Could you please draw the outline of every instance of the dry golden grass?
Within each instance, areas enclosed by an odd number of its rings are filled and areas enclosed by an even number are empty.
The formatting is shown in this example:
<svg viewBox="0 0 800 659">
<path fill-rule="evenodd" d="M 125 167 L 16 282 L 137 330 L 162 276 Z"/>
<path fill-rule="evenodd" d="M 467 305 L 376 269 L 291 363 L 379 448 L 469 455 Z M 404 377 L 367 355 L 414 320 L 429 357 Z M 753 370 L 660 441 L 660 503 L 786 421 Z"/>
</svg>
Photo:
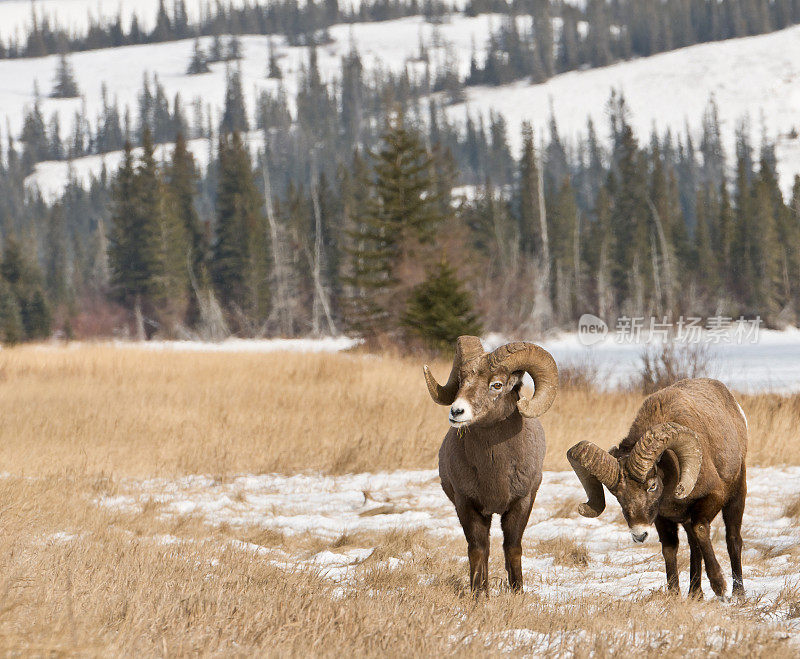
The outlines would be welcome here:
<svg viewBox="0 0 800 659">
<path fill-rule="evenodd" d="M 417 360 L 357 354 L 320 355 L 282 354 L 192 354 L 92 346 L 61 350 L 26 347 L 0 350 L 0 471 L 40 475 L 75 470 L 85 473 L 140 477 L 189 473 L 228 474 L 246 472 L 291 472 L 308 469 L 335 473 L 435 466 L 438 446 L 447 427 L 445 409 L 430 402 Z M 632 392 L 600 393 L 588 387 L 563 388 L 553 407 L 543 418 L 548 444 L 546 469 L 566 469 L 565 451 L 575 442 L 588 438 L 607 448 L 623 437 L 643 397 Z M 762 465 L 800 463 L 800 396 L 761 395 L 740 397 L 750 423 L 750 463 Z M 449 365 L 434 364 L 434 374 L 445 380 Z"/>
<path fill-rule="evenodd" d="M 99 346 L 57 350 L 26 347 L 0 351 L 0 471 L 9 474 L 0 479 L 0 654 L 137 656 L 232 655 L 360 656 L 485 655 L 512 648 L 516 653 L 674 657 L 715 652 L 729 656 L 793 656 L 797 649 L 768 626 L 773 610 L 800 612 L 800 594 L 788 587 L 776 603 L 728 607 L 647 593 L 623 601 L 584 597 L 561 602 L 500 591 L 475 603 L 467 593 L 463 541 L 438 539 L 422 531 L 343 535 L 331 540 L 309 534 L 291 536 L 258 527 L 209 526 L 191 515 L 165 517 L 156 498 L 133 513 L 97 505 L 97 497 L 115 495 L 121 479 L 204 473 L 226 480 L 241 472 L 320 470 L 331 473 L 434 466 L 447 415 L 428 398 L 417 361 L 359 355 L 276 355 L 156 353 Z M 627 393 L 600 394 L 583 387 L 563 391 L 544 420 L 549 444 L 547 468 L 565 468 L 564 450 L 584 437 L 608 447 L 623 435 L 642 397 Z M 741 399 L 750 421 L 753 464 L 800 463 L 800 443 L 795 441 L 800 405 L 796 397 L 756 396 Z M 356 569 L 345 588 L 294 561 L 322 550 L 377 546 L 376 551 Z M 543 543 L 527 538 L 526 554 L 552 555 L 556 562 L 578 567 L 588 559 L 585 546 L 563 539 Z M 503 573 L 501 552 L 493 552 L 491 572 L 496 580 Z M 385 567 L 387 558 L 407 556 L 397 570 Z M 448 366 L 442 362 L 434 367 L 437 376 L 446 376 Z M 258 545 L 263 553 L 247 550 L 236 542 Z"/>
<path fill-rule="evenodd" d="M 798 611 L 798 592 L 787 588 L 779 603 L 730 607 L 647 593 L 624 600 L 582 597 L 562 602 L 540 599 L 536 594 L 512 595 L 503 587 L 489 598 L 474 602 L 467 593 L 462 542 L 433 539 L 421 531 L 372 534 L 317 543 L 312 549 L 379 545 L 375 553 L 356 569 L 346 589 L 309 569 L 277 566 L 262 556 L 231 546 L 227 531 L 194 528 L 180 521 L 156 523 L 152 509 L 128 516 L 96 508 L 88 497 L 94 486 L 90 479 L 66 475 L 48 479 L 7 478 L 0 482 L 0 495 L 4 503 L 4 532 L 0 538 L 0 649 L 5 654 L 43 655 L 166 656 L 204 655 L 385 656 L 486 655 L 513 648 L 516 653 L 567 653 L 573 656 L 674 657 L 715 652 L 728 656 L 790 657 L 796 649 L 784 637 L 752 622 L 766 618 L 778 608 Z M 547 552 L 574 562 L 574 548 L 551 543 Z M 398 570 L 383 567 L 385 557 L 411 555 Z M 179 540 L 165 545 L 156 540 L 158 532 L 179 533 Z M 63 528 L 80 529 L 80 536 L 69 540 L 52 534 Z M 502 574 L 501 555 L 494 553 L 491 574 Z M 288 548 L 281 536 L 260 538 L 278 544 L 278 550 Z M 256 540 L 257 531 L 240 530 L 241 536 Z M 290 541 L 301 548 L 309 538 Z"/>
</svg>

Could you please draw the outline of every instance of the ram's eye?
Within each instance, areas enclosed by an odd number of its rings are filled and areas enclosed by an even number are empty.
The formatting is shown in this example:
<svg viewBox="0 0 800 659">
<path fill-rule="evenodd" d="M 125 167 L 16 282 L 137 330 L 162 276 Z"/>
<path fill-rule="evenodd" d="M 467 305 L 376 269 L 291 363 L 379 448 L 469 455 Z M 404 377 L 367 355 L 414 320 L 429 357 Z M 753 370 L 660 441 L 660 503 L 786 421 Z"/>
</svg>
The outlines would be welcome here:
<svg viewBox="0 0 800 659">
<path fill-rule="evenodd" d="M 656 490 L 657 488 L 657 481 L 653 481 L 649 486 L 647 490 L 648 492 L 652 492 Z"/>
<path fill-rule="evenodd" d="M 490 388 L 494 390 L 494 391 L 498 391 L 502 389 L 502 383 L 500 382 L 495 381 L 490 384 Z"/>
</svg>

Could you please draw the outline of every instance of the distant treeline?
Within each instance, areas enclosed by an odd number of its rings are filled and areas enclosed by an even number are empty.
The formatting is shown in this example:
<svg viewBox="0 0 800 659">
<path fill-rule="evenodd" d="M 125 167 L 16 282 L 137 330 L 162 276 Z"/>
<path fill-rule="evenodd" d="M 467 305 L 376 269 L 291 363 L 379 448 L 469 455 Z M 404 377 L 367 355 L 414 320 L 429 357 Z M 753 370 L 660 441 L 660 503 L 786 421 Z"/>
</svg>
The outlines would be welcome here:
<svg viewBox="0 0 800 659">
<path fill-rule="evenodd" d="M 437 75 L 456 78 L 449 85 L 503 84 L 520 78 L 539 83 L 560 72 L 597 66 L 701 43 L 772 32 L 800 22 L 800 0 L 591 0 L 577 4 L 548 0 L 469 0 L 464 12 L 468 16 L 494 12 L 506 17 L 485 43 L 476 43 L 467 77 L 460 79 L 457 72 L 458 59 L 453 55 L 445 65 L 448 70 Z M 430 23 L 444 22 L 455 10 L 453 4 L 442 0 L 364 0 L 356 8 L 340 9 L 338 0 L 257 2 L 238 8 L 208 2 L 199 21 L 190 23 L 184 0 L 176 0 L 169 7 L 161 0 L 153 30 L 141 29 L 135 12 L 126 23 L 120 14 L 110 22 L 92 22 L 85 34 L 73 35 L 32 11 L 30 31 L 20 40 L 0 41 L 0 58 L 35 57 L 57 53 L 179 40 L 193 37 L 252 34 L 283 35 L 291 46 L 328 43 L 328 28 L 337 23 L 380 21 L 422 14 Z"/>
<path fill-rule="evenodd" d="M 0 228 L 25 263 L 25 301 L 39 290 L 47 308 L 37 316 L 72 334 L 106 333 L 125 324 L 138 332 L 168 336 L 283 335 L 346 331 L 370 337 L 441 344 L 460 332 L 481 328 L 532 332 L 571 324 L 580 313 L 591 312 L 611 320 L 618 315 L 760 315 L 773 324 L 796 321 L 800 301 L 800 180 L 787 200 L 778 187 L 774 145 L 764 138 L 756 155 L 743 120 L 734 154 L 724 153 L 715 106 L 710 102 L 699 139 L 686 134 L 634 135 L 623 97 L 613 94 L 608 105 L 610 144 L 601 143 L 591 122 L 577 143 L 564 143 L 554 116 L 545 136 L 523 126 L 522 156 L 512 157 L 504 118 L 470 116 L 460 125 L 403 78 L 375 79 L 364 75 L 357 51 L 350 54 L 336 87 L 321 82 L 312 47 L 293 115 L 283 94 L 264 95 L 255 111 L 245 107 L 239 75 L 231 70 L 221 122 L 203 131 L 212 160 L 200 168 L 184 144 L 192 125 L 148 82 L 135 118 L 101 120 L 91 140 L 120 140 L 126 155 L 120 171 L 102 173 L 86 189 L 73 180 L 55 205 L 23 186 L 40 148 L 49 148 L 43 136 L 5 147 L 0 170 Z M 153 136 L 178 144 L 165 164 L 155 161 Z M 143 144 L 143 155 L 136 156 L 128 144 Z M 21 311 L 23 291 L 14 298 Z"/>
<path fill-rule="evenodd" d="M 85 34 L 72 34 L 45 16 L 41 16 L 32 7 L 29 31 L 20 39 L 11 36 L 6 42 L 0 41 L 0 58 L 41 57 L 49 54 L 172 41 L 194 37 L 233 34 L 284 35 L 290 45 L 304 45 L 326 42 L 326 31 L 330 26 L 339 23 L 379 21 L 421 14 L 435 21 L 454 11 L 452 4 L 439 0 L 368 0 L 358 3 L 358 9 L 341 9 L 337 0 L 299 2 L 295 0 L 279 0 L 275 2 L 251 2 L 238 9 L 219 2 L 207 2 L 199 21 L 193 23 L 189 21 L 185 0 L 166 3 L 161 0 L 153 29 L 149 31 L 140 27 L 138 16 L 134 11 L 126 22 L 120 14 L 110 21 L 91 21 Z"/>
<path fill-rule="evenodd" d="M 580 6 L 543 0 L 522 0 L 510 3 L 505 0 L 470 0 L 465 13 L 473 15 L 490 11 L 504 13 L 507 17 L 491 36 L 485 58 L 473 54 L 467 84 L 502 84 L 519 79 L 541 82 L 558 73 L 583 68 L 605 66 L 616 61 L 647 56 L 700 43 L 767 33 L 800 23 L 800 0 L 588 0 Z"/>
</svg>

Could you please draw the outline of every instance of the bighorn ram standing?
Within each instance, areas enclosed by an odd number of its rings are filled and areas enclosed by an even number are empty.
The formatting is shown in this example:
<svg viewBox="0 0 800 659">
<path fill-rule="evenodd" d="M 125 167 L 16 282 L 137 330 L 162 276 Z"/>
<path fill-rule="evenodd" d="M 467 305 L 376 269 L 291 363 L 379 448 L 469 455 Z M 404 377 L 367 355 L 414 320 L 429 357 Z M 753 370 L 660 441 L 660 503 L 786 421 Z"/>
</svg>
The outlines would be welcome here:
<svg viewBox="0 0 800 659">
<path fill-rule="evenodd" d="M 557 367 L 551 355 L 540 347 L 530 343 L 510 343 L 486 354 L 478 337 L 462 336 L 457 341 L 454 362 L 447 382 L 443 387 L 437 383 L 425 365 L 424 372 L 430 395 L 437 404 L 450 406 L 450 428 L 439 450 L 439 471 L 443 490 L 454 504 L 468 544 L 471 590 L 488 590 L 489 531 L 493 514 L 500 514 L 504 539 L 505 564 L 511 589 L 522 590 L 521 541 L 542 476 L 545 442 L 543 428 L 536 418 L 548 410 L 556 395 L 558 383 Z M 534 379 L 535 391 L 530 400 L 519 396 L 525 371 Z"/>
<path fill-rule="evenodd" d="M 578 509 L 585 517 L 597 517 L 605 507 L 603 484 L 618 500 L 635 542 L 643 542 L 647 536 L 647 526 L 654 522 L 661 542 L 669 591 L 680 592 L 677 567 L 678 523 L 684 526 L 690 546 L 690 596 L 702 597 L 701 568 L 703 561 L 714 593 L 723 599 L 726 588 L 725 579 L 715 555 L 710 535 L 710 523 L 722 509 L 732 571 L 734 596 L 744 596 L 741 559 L 742 541 L 740 533 L 746 494 L 747 421 L 741 408 L 723 383 L 710 379 L 686 379 L 656 392 L 644 401 L 625 439 L 608 453 L 589 441 L 579 442 L 568 451 L 567 457 L 586 491 L 589 500 Z"/>
</svg>

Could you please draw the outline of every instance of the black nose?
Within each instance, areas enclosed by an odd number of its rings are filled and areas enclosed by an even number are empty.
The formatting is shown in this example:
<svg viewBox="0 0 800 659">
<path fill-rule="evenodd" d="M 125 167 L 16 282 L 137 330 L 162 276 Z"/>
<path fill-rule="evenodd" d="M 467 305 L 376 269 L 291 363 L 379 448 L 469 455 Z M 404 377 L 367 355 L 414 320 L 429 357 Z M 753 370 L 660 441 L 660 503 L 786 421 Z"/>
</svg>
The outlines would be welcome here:
<svg viewBox="0 0 800 659">
<path fill-rule="evenodd" d="M 634 541 L 640 543 L 645 541 L 648 535 L 648 531 L 645 531 L 640 534 L 636 534 L 632 532 L 632 534 Z"/>
<path fill-rule="evenodd" d="M 451 408 L 450 415 L 454 418 L 456 418 L 460 416 L 464 413 L 464 409 L 462 408 Z"/>
</svg>

